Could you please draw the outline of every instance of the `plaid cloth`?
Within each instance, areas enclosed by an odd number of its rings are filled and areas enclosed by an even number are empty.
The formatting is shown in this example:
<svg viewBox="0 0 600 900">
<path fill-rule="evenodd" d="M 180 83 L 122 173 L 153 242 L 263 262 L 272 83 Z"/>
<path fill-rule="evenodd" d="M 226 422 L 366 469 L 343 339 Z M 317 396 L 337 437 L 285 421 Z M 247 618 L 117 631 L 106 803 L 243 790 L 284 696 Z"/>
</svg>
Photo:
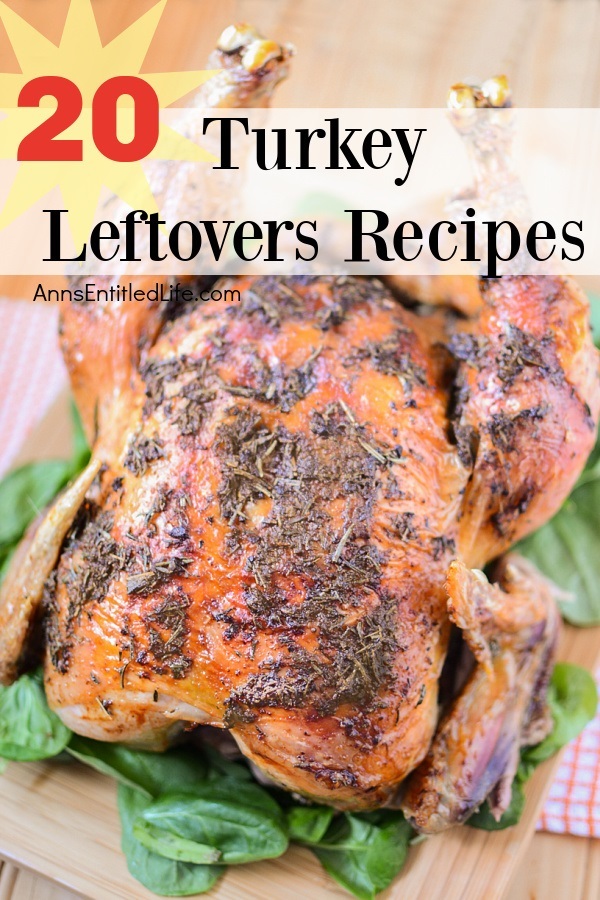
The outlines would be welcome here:
<svg viewBox="0 0 600 900">
<path fill-rule="evenodd" d="M 0 396 L 0 476 L 9 469 L 25 439 L 66 385 L 67 379 L 57 343 L 57 309 L 51 305 L 37 306 L 24 302 L 0 300 L 0 382 L 2 389 Z M 599 712 L 580 737 L 567 748 L 538 825 L 538 830 L 600 838 L 600 707 Z"/>
<path fill-rule="evenodd" d="M 539 830 L 590 837 L 600 837 L 600 705 L 596 717 L 586 728 L 577 740 L 573 742 L 565 749 L 557 775 L 552 785 L 538 825 Z M 600 689 L 600 671 L 597 675 L 597 682 Z"/>
</svg>

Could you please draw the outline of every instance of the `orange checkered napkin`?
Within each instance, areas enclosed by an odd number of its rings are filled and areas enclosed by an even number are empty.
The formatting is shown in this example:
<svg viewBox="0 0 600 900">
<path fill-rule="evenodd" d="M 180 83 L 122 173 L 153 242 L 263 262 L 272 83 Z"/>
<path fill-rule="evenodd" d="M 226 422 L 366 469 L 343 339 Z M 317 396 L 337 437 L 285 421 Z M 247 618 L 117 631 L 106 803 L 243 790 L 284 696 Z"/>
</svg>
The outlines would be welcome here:
<svg viewBox="0 0 600 900">
<path fill-rule="evenodd" d="M 25 302 L 0 300 L 0 476 L 9 469 L 28 434 L 48 410 L 54 400 L 66 386 L 66 375 L 57 343 L 57 308 L 49 304 L 40 306 Z M 567 748 L 538 825 L 538 829 L 569 834 L 600 837 L 600 713 L 578 739 Z"/>
<path fill-rule="evenodd" d="M 552 785 L 540 819 L 537 826 L 539 830 L 590 837 L 600 837 L 600 706 L 596 717 L 586 728 L 580 736 L 565 749 L 557 775 Z M 598 685 L 600 689 L 600 670 L 596 675 Z"/>
</svg>

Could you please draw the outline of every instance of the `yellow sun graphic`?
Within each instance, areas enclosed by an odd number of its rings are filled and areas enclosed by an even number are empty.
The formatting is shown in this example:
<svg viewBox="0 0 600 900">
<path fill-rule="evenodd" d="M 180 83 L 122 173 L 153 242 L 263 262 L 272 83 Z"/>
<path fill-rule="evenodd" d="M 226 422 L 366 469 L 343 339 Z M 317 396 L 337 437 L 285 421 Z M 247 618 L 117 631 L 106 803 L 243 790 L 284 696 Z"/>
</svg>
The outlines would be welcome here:
<svg viewBox="0 0 600 900">
<path fill-rule="evenodd" d="M 92 104 L 99 87 L 113 77 L 136 76 L 151 86 L 157 96 L 160 109 L 165 108 L 213 76 L 215 72 L 207 70 L 138 75 L 167 1 L 162 0 L 106 45 L 102 46 L 90 0 L 71 0 L 60 44 L 56 46 L 1 1 L 0 15 L 21 68 L 21 74 L 0 73 L 0 109 L 4 116 L 0 123 L 0 158 L 16 160 L 23 139 L 55 114 L 57 98 L 45 95 L 35 107 L 18 106 L 18 99 L 24 85 L 39 77 L 58 76 L 73 82 L 80 94 L 82 109 L 76 120 L 61 132 L 59 140 L 81 140 L 82 159 L 75 161 L 20 161 L 0 216 L 0 229 L 4 228 L 58 185 L 60 189 L 75 244 L 80 245 L 88 237 L 102 189 L 106 188 L 134 209 L 143 209 L 150 213 L 158 210 L 140 161 L 118 162 L 103 155 L 94 144 Z M 157 142 L 147 157 L 170 160 L 215 161 L 212 155 L 160 121 Z M 132 98 L 123 93 L 115 112 L 117 136 L 125 143 L 131 139 L 135 126 L 135 110 Z"/>
</svg>

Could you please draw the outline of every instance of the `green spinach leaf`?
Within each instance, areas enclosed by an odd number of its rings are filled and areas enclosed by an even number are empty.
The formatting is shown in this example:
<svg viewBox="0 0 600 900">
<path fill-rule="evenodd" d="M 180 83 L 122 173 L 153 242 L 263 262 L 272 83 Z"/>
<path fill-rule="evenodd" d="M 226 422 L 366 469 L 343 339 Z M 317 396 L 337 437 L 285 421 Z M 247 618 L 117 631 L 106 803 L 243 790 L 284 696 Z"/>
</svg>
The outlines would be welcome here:
<svg viewBox="0 0 600 900">
<path fill-rule="evenodd" d="M 20 539 L 31 521 L 53 500 L 56 495 L 68 482 L 72 473 L 72 467 L 70 462 L 54 460 L 25 464 L 8 475 L 0 482 L 0 549 L 6 551 L 12 548 Z"/>
<path fill-rule="evenodd" d="M 46 701 L 41 673 L 35 673 L 24 675 L 10 687 L 0 686 L 0 756 L 6 759 L 20 761 L 34 761 L 56 756 L 64 750 L 71 737 L 71 732 L 49 708 Z"/>
<path fill-rule="evenodd" d="M 360 815 L 347 813 L 335 818 L 320 844 L 308 845 L 326 870 L 338 883 L 360 900 L 371 900 L 391 883 L 403 866 L 412 834 L 412 829 L 400 812 L 382 810 L 374 813 Z"/>
<path fill-rule="evenodd" d="M 83 428 L 80 416 L 74 401 L 71 401 L 71 412 L 73 432 L 73 446 L 71 464 L 74 476 L 85 468 L 90 459 L 91 453 Z"/>
<path fill-rule="evenodd" d="M 590 309 L 590 321 L 594 340 L 597 346 L 600 346 L 600 296 L 592 294 L 589 295 Z"/>
<path fill-rule="evenodd" d="M 291 841 L 309 844 L 318 844 L 324 837 L 332 821 L 335 812 L 331 807 L 295 805 L 286 810 L 286 817 L 289 837 Z"/>
<path fill-rule="evenodd" d="M 598 695 L 595 681 L 589 672 L 575 665 L 564 663 L 560 663 L 555 666 L 549 689 L 548 698 L 554 724 L 552 732 L 537 746 L 526 748 L 522 754 L 522 765 L 526 767 L 528 775 L 542 762 L 559 751 L 564 746 L 579 735 L 595 715 L 598 703 Z"/>
<path fill-rule="evenodd" d="M 13 552 L 30 524 L 69 482 L 78 475 L 89 461 L 90 452 L 76 407 L 72 403 L 73 435 L 73 453 L 70 461 L 58 460 L 47 460 L 26 464 L 12 471 L 0 481 L 0 584 L 6 572 Z"/>
<path fill-rule="evenodd" d="M 95 741 L 74 735 L 66 749 L 73 757 L 99 771 L 114 778 L 120 783 L 140 791 L 150 798 L 157 798 L 161 793 L 172 792 L 194 792 L 206 779 L 207 770 L 202 751 L 194 749 L 176 749 L 161 753 L 155 753 L 130 749 L 123 745 Z"/>
<path fill-rule="evenodd" d="M 13 553 L 15 548 L 11 547 L 3 552 L 0 548 L 0 586 L 2 581 L 8 570 Z"/>
<path fill-rule="evenodd" d="M 281 856 L 288 847 L 288 839 L 281 811 L 270 795 L 260 787 L 249 783 L 225 781 L 219 785 L 212 783 L 196 788 L 193 795 L 164 795 L 146 807 L 134 824 L 134 836 L 147 848 L 168 857 L 189 862 L 209 861 L 210 848 L 216 851 L 219 862 L 226 864 L 239 864 Z"/>
<path fill-rule="evenodd" d="M 188 896 L 206 892 L 213 887 L 225 870 L 222 866 L 196 865 L 169 859 L 147 850 L 134 836 L 133 830 L 134 823 L 143 812 L 150 802 L 140 791 L 120 784 L 118 790 L 118 805 L 122 828 L 122 847 L 130 874 L 149 890 L 161 896 Z"/>
<path fill-rule="evenodd" d="M 200 843 L 194 840 L 189 840 L 145 821 L 138 820 L 134 823 L 133 832 L 134 836 L 144 847 L 168 859 L 197 864 L 210 864 L 220 862 L 223 853 L 212 845 Z"/>
<path fill-rule="evenodd" d="M 574 625 L 585 626 L 600 624 L 600 556 L 598 552 L 598 536 L 600 532 L 600 466 L 593 460 L 591 466 L 585 470 L 580 483 L 553 519 L 518 545 L 518 550 L 531 561 L 560 587 L 573 596 L 573 600 L 560 603 L 562 616 Z"/>
</svg>

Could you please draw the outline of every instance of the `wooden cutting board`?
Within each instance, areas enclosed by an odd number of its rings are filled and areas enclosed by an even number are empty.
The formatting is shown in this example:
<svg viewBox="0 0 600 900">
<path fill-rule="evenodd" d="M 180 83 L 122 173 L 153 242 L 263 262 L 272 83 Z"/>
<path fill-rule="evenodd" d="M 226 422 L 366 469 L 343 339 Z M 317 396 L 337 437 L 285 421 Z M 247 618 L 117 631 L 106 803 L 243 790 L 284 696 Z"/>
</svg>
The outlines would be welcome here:
<svg viewBox="0 0 600 900">
<path fill-rule="evenodd" d="M 79 764 L 50 762 L 35 764 L 10 764 L 0 780 L 0 856 L 94 900 L 113 898 L 147 898 L 154 896 L 129 876 L 120 847 L 120 827 L 116 806 L 116 783 Z M 423 897 L 433 900 L 493 900 L 505 897 L 533 836 L 539 813 L 559 760 L 554 758 L 540 767 L 526 787 L 527 803 L 522 820 L 517 827 L 492 834 L 465 827 L 426 840 L 411 849 L 407 863 L 395 884 L 382 896 L 388 900 Z M 326 875 L 310 852 L 295 846 L 278 860 L 229 869 L 223 880 L 210 893 L 211 900 L 292 900 L 309 895 L 313 900 L 333 900 L 347 895 Z M 21 450 L 20 462 L 51 455 L 67 456 L 70 448 L 70 422 L 67 396 L 61 397 Z M 600 629 L 583 630 L 565 626 L 559 657 L 593 670 L 600 662 Z"/>
<path fill-rule="evenodd" d="M 150 898 L 154 896 L 130 877 L 120 847 L 120 828 L 116 807 L 115 782 L 77 764 L 11 764 L 0 780 L 0 854 L 5 858 L 95 900 L 111 898 Z M 429 839 L 411 849 L 405 869 L 383 898 L 407 898 L 426 897 L 430 900 L 459 900 L 503 897 L 528 846 L 554 765 L 545 765 L 529 785 L 525 816 L 517 828 L 491 834 L 464 828 Z M 347 895 L 332 882 L 308 851 L 295 847 L 279 860 L 229 869 L 223 880 L 209 895 L 212 900 L 292 900 L 309 895 L 313 900 L 333 900 Z"/>
</svg>

